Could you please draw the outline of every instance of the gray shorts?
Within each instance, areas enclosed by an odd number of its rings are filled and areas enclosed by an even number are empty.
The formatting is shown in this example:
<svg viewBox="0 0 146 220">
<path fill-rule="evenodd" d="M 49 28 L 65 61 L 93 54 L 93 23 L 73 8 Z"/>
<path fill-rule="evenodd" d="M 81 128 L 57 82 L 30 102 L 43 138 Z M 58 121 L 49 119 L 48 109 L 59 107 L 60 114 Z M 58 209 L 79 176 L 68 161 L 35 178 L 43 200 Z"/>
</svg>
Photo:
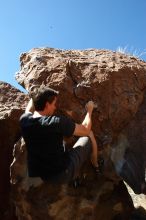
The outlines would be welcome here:
<svg viewBox="0 0 146 220">
<path fill-rule="evenodd" d="M 71 150 L 70 149 L 69 155 L 70 163 L 68 169 L 72 174 L 72 178 L 76 178 L 78 176 L 81 169 L 84 163 L 90 158 L 91 150 L 91 142 L 89 137 L 80 137 Z"/>
<path fill-rule="evenodd" d="M 73 147 L 68 153 L 69 160 L 69 164 L 66 170 L 65 170 L 61 173 L 53 178 L 53 182 L 59 183 L 60 182 L 69 182 L 74 179 L 78 176 L 83 165 L 90 157 L 91 151 L 91 145 L 92 147 L 91 141 L 89 137 L 80 137 Z"/>
</svg>

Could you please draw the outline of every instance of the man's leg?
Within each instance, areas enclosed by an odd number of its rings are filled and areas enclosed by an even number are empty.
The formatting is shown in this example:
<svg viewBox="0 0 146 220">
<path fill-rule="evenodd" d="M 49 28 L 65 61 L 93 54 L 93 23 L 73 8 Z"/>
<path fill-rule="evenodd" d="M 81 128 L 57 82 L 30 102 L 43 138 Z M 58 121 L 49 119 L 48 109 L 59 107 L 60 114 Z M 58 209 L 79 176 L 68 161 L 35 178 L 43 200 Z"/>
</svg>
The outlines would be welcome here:
<svg viewBox="0 0 146 220">
<path fill-rule="evenodd" d="M 79 176 L 80 172 L 80 171 L 82 167 L 86 160 L 90 159 L 91 152 L 92 146 L 91 141 L 89 137 L 80 137 L 73 147 L 69 152 L 69 158 L 70 162 L 69 166 L 69 170 L 72 171 L 72 178 L 74 179 Z"/>
<path fill-rule="evenodd" d="M 91 130 L 89 135 L 92 145 L 91 160 L 92 164 L 94 167 L 98 167 L 98 148 L 97 144 L 93 131 L 92 132 Z"/>
</svg>

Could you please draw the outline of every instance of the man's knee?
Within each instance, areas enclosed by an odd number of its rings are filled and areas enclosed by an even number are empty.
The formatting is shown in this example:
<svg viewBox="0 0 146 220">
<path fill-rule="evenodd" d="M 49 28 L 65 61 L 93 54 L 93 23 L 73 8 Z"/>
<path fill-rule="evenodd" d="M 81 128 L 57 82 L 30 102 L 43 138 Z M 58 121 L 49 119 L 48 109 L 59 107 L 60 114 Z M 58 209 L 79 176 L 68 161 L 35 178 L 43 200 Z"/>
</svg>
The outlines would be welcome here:
<svg viewBox="0 0 146 220">
<path fill-rule="evenodd" d="M 78 147 L 89 148 L 87 149 L 91 150 L 91 146 L 92 144 L 90 138 L 86 136 L 87 137 L 80 137 L 73 147 L 74 148 Z"/>
<path fill-rule="evenodd" d="M 91 141 L 89 137 L 82 137 L 78 139 L 78 140 L 73 147 L 73 149 L 72 150 L 75 155 L 82 161 L 86 160 L 90 155 L 92 150 L 92 146 Z"/>
</svg>

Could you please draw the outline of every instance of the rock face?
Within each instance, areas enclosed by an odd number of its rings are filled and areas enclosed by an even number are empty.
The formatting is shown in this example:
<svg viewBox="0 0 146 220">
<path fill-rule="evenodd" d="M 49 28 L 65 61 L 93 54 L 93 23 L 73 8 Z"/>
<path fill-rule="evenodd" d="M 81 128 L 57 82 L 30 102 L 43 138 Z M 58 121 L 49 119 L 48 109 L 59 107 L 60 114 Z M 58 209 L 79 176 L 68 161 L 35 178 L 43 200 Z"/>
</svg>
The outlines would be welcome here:
<svg viewBox="0 0 146 220">
<path fill-rule="evenodd" d="M 146 158 L 146 95 L 145 93 L 143 100 L 143 102 L 139 109 L 135 115 L 135 116 L 122 130 L 118 136 L 117 140 L 112 146 L 112 158 L 115 165 L 117 171 L 122 177 L 131 187 L 134 191 L 136 194 L 142 193 L 146 194 L 145 176 Z"/>
<path fill-rule="evenodd" d="M 0 81 L 0 219 L 4 219 L 6 220 L 13 214 L 9 212 L 11 211 L 9 195 L 10 195 L 10 165 L 12 161 L 12 153 L 14 144 L 20 135 L 20 131 L 19 124 L 18 120 L 23 111 L 24 107 L 24 105 L 27 99 L 25 94 L 14 88 L 8 84 Z"/>
<path fill-rule="evenodd" d="M 134 215 L 135 210 L 131 199 L 125 186 L 122 181 L 116 183 L 110 179 L 107 179 L 104 175 L 97 177 L 91 168 L 91 165 L 89 165 L 85 168 L 83 172 L 86 177 L 84 178 L 82 177 L 80 185 L 76 188 L 72 184 L 50 184 L 49 182 L 43 183 L 40 178 L 29 178 L 27 175 L 26 159 L 26 155 L 25 146 L 23 140 L 20 140 L 15 146 L 14 154 L 15 158 L 11 166 L 11 180 L 13 187 L 12 198 L 15 203 L 16 207 L 16 214 L 19 220 L 46 220 L 50 219 L 61 220 L 72 220 L 77 219 L 81 220 L 96 219 L 102 220 L 113 219 L 130 219 L 131 216 Z"/>
<path fill-rule="evenodd" d="M 76 122 L 81 122 L 85 114 L 85 103 L 92 99 L 99 106 L 94 110 L 93 117 L 93 130 L 96 136 L 99 147 L 102 151 L 105 158 L 105 167 L 104 174 L 101 178 L 97 180 L 91 170 L 90 166 L 85 167 L 86 178 L 82 183 L 82 187 L 78 189 L 74 189 L 70 186 L 63 185 L 54 187 L 48 184 L 41 183 L 40 179 L 31 179 L 27 177 L 25 160 L 26 154 L 23 142 L 16 144 L 15 148 L 14 161 L 11 168 L 11 174 L 13 189 L 13 195 L 17 208 L 17 214 L 20 219 L 84 219 L 126 219 L 130 219 L 129 213 L 133 213 L 133 208 L 132 201 L 128 199 L 128 204 L 125 208 L 123 194 L 128 198 L 127 192 L 122 183 L 117 181 L 119 176 L 129 184 L 135 193 L 145 193 L 146 189 L 145 180 L 146 149 L 145 138 L 146 122 L 145 118 L 146 100 L 145 96 L 146 82 L 146 63 L 138 59 L 119 53 L 106 50 L 86 50 L 82 51 L 72 50 L 57 50 L 50 48 L 44 48 L 40 49 L 34 49 L 27 53 L 22 54 L 20 59 L 21 63 L 21 69 L 16 76 L 17 81 L 28 91 L 32 86 L 44 84 L 60 91 L 59 101 L 59 112 L 66 114 L 66 110 Z M 123 192 L 115 197 L 115 191 L 119 185 L 123 188 Z M 116 173 L 112 170 L 115 168 Z"/>
</svg>

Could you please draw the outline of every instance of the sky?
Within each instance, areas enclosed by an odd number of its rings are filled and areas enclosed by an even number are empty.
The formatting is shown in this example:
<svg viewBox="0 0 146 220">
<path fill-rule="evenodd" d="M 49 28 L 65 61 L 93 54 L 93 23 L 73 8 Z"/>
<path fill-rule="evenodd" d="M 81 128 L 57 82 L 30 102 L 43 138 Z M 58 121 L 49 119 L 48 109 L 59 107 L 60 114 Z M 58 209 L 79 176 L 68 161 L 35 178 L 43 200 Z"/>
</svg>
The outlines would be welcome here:
<svg viewBox="0 0 146 220">
<path fill-rule="evenodd" d="M 24 91 L 15 79 L 15 73 L 20 70 L 20 61 L 19 59 L 22 52 L 27 52 L 33 48 L 44 47 L 49 47 L 59 49 L 90 49 L 88 48 L 117 50 L 121 48 L 127 52 L 135 55 L 146 61 L 146 0 L 27 0 L 23 1 L 17 0 L 4 0 L 0 2 L 0 80 L 9 83 L 19 89 Z"/>
</svg>

